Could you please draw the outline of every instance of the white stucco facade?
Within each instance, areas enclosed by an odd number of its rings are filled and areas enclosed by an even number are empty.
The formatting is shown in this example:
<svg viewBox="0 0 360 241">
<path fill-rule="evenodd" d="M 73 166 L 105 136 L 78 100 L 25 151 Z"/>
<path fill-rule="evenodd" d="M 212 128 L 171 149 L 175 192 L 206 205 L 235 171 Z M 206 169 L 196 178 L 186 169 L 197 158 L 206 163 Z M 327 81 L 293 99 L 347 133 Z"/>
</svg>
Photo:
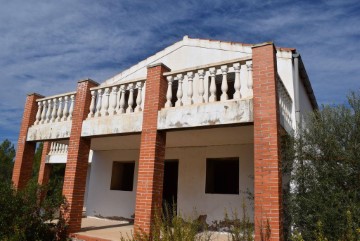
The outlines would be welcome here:
<svg viewBox="0 0 360 241">
<path fill-rule="evenodd" d="M 253 129 L 252 126 L 218 128 L 210 130 L 191 130 L 167 133 L 166 160 L 178 160 L 178 186 L 177 203 L 178 211 L 186 216 L 201 215 L 207 215 L 208 222 L 224 218 L 225 209 L 229 212 L 236 210 L 241 215 L 243 201 L 245 200 L 250 218 L 253 215 L 251 205 L 248 199 L 247 191 L 253 192 Z M 118 137 L 110 139 L 105 138 L 96 140 L 91 147 L 95 149 L 92 160 L 89 186 L 87 196 L 87 204 L 86 211 L 88 216 L 119 217 L 129 218 L 134 214 L 139 153 L 139 136 L 131 137 Z M 226 157 L 239 157 L 239 194 L 205 194 L 206 171 L 206 158 L 224 158 Z M 133 191 L 118 191 L 110 190 L 110 186 L 113 161 L 135 161 L 135 170 Z M 124 142 L 131 143 L 126 146 L 118 145 L 118 148 L 128 148 L 126 149 L 113 149 L 117 145 L 115 141 L 125 138 Z"/>
</svg>

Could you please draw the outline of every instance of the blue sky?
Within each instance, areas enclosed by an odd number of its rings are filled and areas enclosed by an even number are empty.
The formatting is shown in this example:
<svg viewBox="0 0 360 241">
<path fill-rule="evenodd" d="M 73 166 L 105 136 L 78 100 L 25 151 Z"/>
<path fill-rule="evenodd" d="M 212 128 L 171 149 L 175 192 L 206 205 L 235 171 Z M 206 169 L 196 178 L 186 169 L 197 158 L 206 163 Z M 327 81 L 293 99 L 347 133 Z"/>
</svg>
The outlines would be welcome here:
<svg viewBox="0 0 360 241">
<path fill-rule="evenodd" d="M 75 90 L 77 80 L 88 77 L 100 82 L 181 39 L 185 35 L 195 38 L 203 38 L 250 43 L 258 43 L 266 41 L 274 41 L 276 45 L 284 47 L 295 47 L 301 54 L 313 86 L 319 104 L 335 104 L 345 102 L 347 92 L 360 89 L 360 0 L 296 1 L 266 0 L 229 1 L 221 0 L 206 1 L 196 0 L 161 1 L 115 0 L 101 0 L 22 1 L 14 0 L 10 1 L 0 0 L 0 130 L 0 141 L 7 138 L 16 144 L 26 93 L 35 92 L 45 95 L 51 95 Z"/>
</svg>

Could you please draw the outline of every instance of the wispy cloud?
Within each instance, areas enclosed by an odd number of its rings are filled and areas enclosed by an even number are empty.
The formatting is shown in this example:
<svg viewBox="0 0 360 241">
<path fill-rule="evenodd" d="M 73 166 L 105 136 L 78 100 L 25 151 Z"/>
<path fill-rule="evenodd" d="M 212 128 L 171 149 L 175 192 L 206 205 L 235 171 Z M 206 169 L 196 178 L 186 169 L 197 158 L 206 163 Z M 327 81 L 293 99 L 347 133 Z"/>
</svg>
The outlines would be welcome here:
<svg viewBox="0 0 360 241">
<path fill-rule="evenodd" d="M 347 91 L 360 88 L 359 52 L 360 28 L 360 2 L 356 0 L 301 1 L 281 0 L 249 0 L 239 1 L 207 0 L 193 1 L 189 0 L 179 1 L 158 0 L 154 1 L 127 0 L 119 1 L 72 0 L 56 1 L 23 1 L 16 0 L 3 2 L 0 11 L 0 81 L 1 85 L 0 104 L 0 139 L 9 138 L 13 140 L 17 138 L 26 92 L 36 92 L 47 95 L 75 90 L 77 80 L 86 77 L 90 77 L 100 82 L 180 39 L 186 34 L 192 37 L 207 38 L 253 43 L 274 40 L 277 45 L 297 48 L 302 55 L 319 102 L 324 103 L 340 103 L 344 101 Z"/>
</svg>

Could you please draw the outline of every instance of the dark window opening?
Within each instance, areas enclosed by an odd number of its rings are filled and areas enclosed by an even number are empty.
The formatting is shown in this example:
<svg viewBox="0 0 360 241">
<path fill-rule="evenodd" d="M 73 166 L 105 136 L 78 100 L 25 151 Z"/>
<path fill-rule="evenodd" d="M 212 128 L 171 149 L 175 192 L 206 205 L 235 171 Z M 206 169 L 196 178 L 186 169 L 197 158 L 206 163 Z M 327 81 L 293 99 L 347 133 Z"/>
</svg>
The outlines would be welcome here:
<svg viewBox="0 0 360 241">
<path fill-rule="evenodd" d="M 206 165 L 206 188 L 205 193 L 216 194 L 239 194 L 239 158 L 208 158 Z"/>
<path fill-rule="evenodd" d="M 113 162 L 111 184 L 110 190 L 133 191 L 133 182 L 134 176 L 135 162 Z"/>
<path fill-rule="evenodd" d="M 172 106 L 175 106 L 175 104 L 177 100 L 177 93 L 178 85 L 178 81 L 173 81 L 172 84 L 172 98 L 171 100 Z"/>
<path fill-rule="evenodd" d="M 227 76 L 228 92 L 227 90 L 228 100 L 233 99 L 233 96 L 235 92 L 234 85 L 235 78 L 235 74 L 233 73 L 228 73 Z M 216 96 L 218 101 L 219 101 L 222 93 L 221 85 L 222 83 L 222 75 L 216 75 L 215 79 L 216 87 Z M 210 82 L 209 85 L 210 87 Z M 209 95 L 210 97 L 210 94 Z"/>
</svg>

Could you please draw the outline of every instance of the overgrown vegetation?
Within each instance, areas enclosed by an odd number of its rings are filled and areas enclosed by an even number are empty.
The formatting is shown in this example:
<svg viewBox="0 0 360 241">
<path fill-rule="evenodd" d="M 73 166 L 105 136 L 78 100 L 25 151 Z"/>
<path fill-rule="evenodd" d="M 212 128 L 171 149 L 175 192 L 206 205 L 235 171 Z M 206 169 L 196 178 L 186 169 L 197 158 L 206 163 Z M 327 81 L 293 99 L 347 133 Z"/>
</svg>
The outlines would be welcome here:
<svg viewBox="0 0 360 241">
<path fill-rule="evenodd" d="M 13 166 L 13 160 L 15 156 L 15 150 L 14 146 L 10 141 L 6 139 L 0 145 L 0 183 L 8 182 L 12 182 L 11 181 Z"/>
<path fill-rule="evenodd" d="M 211 225 L 210 230 L 219 231 L 224 231 L 228 232 L 229 239 L 233 241 L 251 241 L 255 239 L 253 239 L 254 229 L 254 224 L 250 221 L 250 217 L 248 216 L 245 201 L 243 201 L 242 208 L 242 216 L 240 220 L 237 210 L 233 210 L 230 215 L 229 215 L 227 211 L 225 211 L 225 216 L 223 220 L 218 221 L 214 221 L 212 227 Z"/>
<path fill-rule="evenodd" d="M 58 215 L 60 205 L 65 209 L 67 206 L 62 195 L 62 182 L 63 177 L 62 170 L 64 167 L 57 167 L 53 170 L 51 180 L 48 186 L 39 186 L 37 183 L 38 174 L 41 158 L 42 148 L 42 144 L 39 145 L 35 153 L 32 178 L 26 187 L 18 191 L 14 188 L 11 181 L 13 166 L 13 162 L 15 155 L 14 145 L 10 141 L 6 140 L 0 145 L 0 240 L 5 241 L 60 240 L 65 240 L 66 230 L 65 220 Z M 41 200 L 41 193 L 48 193 Z"/>
<path fill-rule="evenodd" d="M 121 237 L 122 241 L 182 241 L 203 241 L 216 240 L 218 233 L 214 232 L 220 232 L 223 237 L 222 240 L 225 238 L 232 241 L 254 241 L 254 224 L 250 221 L 250 217 L 247 215 L 247 211 L 245 203 L 243 203 L 243 210 L 242 215 L 240 218 L 237 211 L 233 210 L 229 215 L 225 209 L 225 215 L 223 220 L 215 221 L 209 226 L 206 222 L 206 215 L 202 215 L 198 216 L 195 211 L 192 217 L 184 217 L 180 214 L 176 212 L 176 208 L 171 209 L 165 208 L 163 212 L 155 216 L 154 223 L 152 227 L 151 237 L 144 232 L 135 233 L 132 237 Z M 269 224 L 267 224 L 267 229 L 265 229 L 263 241 L 268 241 L 271 233 Z"/>
<path fill-rule="evenodd" d="M 61 217 L 55 221 L 54 219 L 61 205 L 67 207 L 61 193 L 54 194 L 41 200 L 39 195 L 41 191 L 45 191 L 46 187 L 41 187 L 32 180 L 27 186 L 19 191 L 15 190 L 10 183 L 0 183 L 0 205 L 1 209 L 0 216 L 0 240 L 18 241 L 47 240 L 65 240 L 65 222 Z"/>
<path fill-rule="evenodd" d="M 291 172 L 292 190 L 287 196 L 285 206 L 288 213 L 288 223 L 295 231 L 292 240 L 344 240 L 348 241 L 360 240 L 359 228 L 360 224 L 360 108 L 360 93 L 350 93 L 347 104 L 334 106 L 324 106 L 319 110 L 309 115 L 306 121 L 306 128 L 300 128 L 294 138 L 289 138 L 285 141 L 286 147 L 283 153 L 284 170 Z"/>
</svg>

